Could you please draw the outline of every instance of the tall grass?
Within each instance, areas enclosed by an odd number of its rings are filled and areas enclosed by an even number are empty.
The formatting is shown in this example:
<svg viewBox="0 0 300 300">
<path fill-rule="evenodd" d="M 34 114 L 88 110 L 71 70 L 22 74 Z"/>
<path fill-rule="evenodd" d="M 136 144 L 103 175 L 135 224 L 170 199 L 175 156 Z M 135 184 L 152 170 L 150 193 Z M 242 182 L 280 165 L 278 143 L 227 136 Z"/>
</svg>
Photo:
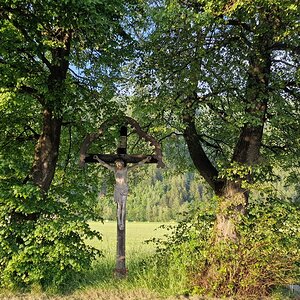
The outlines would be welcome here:
<svg viewBox="0 0 300 300">
<path fill-rule="evenodd" d="M 114 275 L 116 252 L 116 222 L 105 222 L 104 224 L 100 223 L 90 223 L 92 229 L 97 230 L 103 234 L 103 239 L 101 242 L 97 240 L 88 241 L 88 243 L 103 251 L 104 256 L 99 258 L 94 264 L 93 268 L 87 271 L 85 275 L 81 278 L 76 278 L 65 288 L 65 293 L 58 295 L 50 291 L 46 293 L 42 292 L 38 287 L 30 293 L 22 294 L 10 293 L 6 291 L 0 291 L 0 299 L 11 300 L 88 300 L 92 299 L 95 300 L 158 300 L 168 297 L 168 300 L 177 299 L 184 299 L 184 297 L 174 296 L 184 294 L 184 289 L 186 285 L 185 281 L 188 276 L 185 266 L 177 263 L 175 263 L 182 260 L 174 258 L 174 262 L 165 269 L 161 268 L 156 264 L 151 264 L 155 250 L 155 245 L 150 243 L 145 243 L 145 241 L 153 238 L 160 238 L 169 232 L 165 229 L 159 227 L 162 223 L 143 223 L 137 222 L 127 223 L 126 244 L 126 256 L 128 272 L 126 279 L 118 280 Z M 290 299 L 287 295 L 285 298 L 281 292 L 276 296 L 271 299 Z M 200 299 L 196 297 L 190 297 L 190 299 Z"/>
<path fill-rule="evenodd" d="M 166 229 L 160 228 L 161 223 L 137 222 L 128 222 L 126 225 L 126 263 L 128 271 L 127 277 L 122 280 L 118 280 L 114 275 L 116 255 L 116 240 L 117 228 L 116 222 L 90 222 L 91 228 L 102 233 L 102 241 L 97 240 L 87 241 L 87 243 L 102 251 L 103 255 L 94 264 L 92 269 L 87 271 L 81 278 L 76 278 L 65 287 L 62 295 L 57 295 L 55 291 L 48 290 L 45 295 L 38 287 L 29 294 L 16 294 L 5 291 L 0 291 L 0 299 L 31 299 L 71 299 L 141 299 L 156 299 L 155 287 L 160 286 L 155 274 L 151 274 L 153 270 L 145 268 L 145 263 L 149 262 L 151 256 L 155 251 L 155 245 L 150 243 L 145 243 L 146 240 L 163 237 L 166 233 Z"/>
<path fill-rule="evenodd" d="M 155 238 L 161 238 L 168 233 L 166 229 L 161 227 L 162 223 L 150 222 L 128 222 L 126 225 L 126 266 L 128 271 L 126 279 L 118 280 L 114 275 L 116 259 L 116 242 L 117 226 L 115 222 L 94 223 L 90 223 L 92 229 L 101 232 L 103 236 L 102 241 L 94 240 L 87 242 L 91 245 L 102 251 L 104 256 L 99 258 L 95 263 L 93 269 L 87 272 L 85 277 L 80 284 L 81 289 L 86 289 L 95 288 L 105 290 L 136 290 L 138 289 L 155 291 L 160 293 L 166 290 L 166 282 L 162 281 L 171 279 L 167 275 L 168 269 L 165 274 L 159 274 L 155 265 L 151 266 L 151 261 L 156 248 L 154 243 L 146 243 L 145 241 Z M 176 277 L 175 282 L 178 282 Z"/>
<path fill-rule="evenodd" d="M 145 243 L 146 240 L 151 240 L 154 238 L 163 238 L 168 232 L 166 228 L 160 227 L 161 223 L 129 222 L 126 229 L 126 261 L 128 272 L 126 280 L 117 280 L 114 275 L 116 250 L 116 222 L 106 222 L 103 224 L 95 223 L 91 223 L 92 228 L 103 233 L 103 238 L 102 242 L 96 241 L 91 241 L 90 244 L 103 251 L 104 257 L 100 258 L 95 264 L 93 269 L 86 276 L 87 281 L 84 285 L 84 288 L 99 288 L 105 290 L 143 290 L 152 291 L 163 296 L 178 294 L 184 291 L 186 276 L 185 271 L 185 267 L 180 265 L 176 264 L 171 268 L 164 270 L 160 268 L 157 264 L 152 264 L 153 257 L 156 247 L 154 243 Z M 173 225 L 169 223 L 163 225 Z"/>
</svg>

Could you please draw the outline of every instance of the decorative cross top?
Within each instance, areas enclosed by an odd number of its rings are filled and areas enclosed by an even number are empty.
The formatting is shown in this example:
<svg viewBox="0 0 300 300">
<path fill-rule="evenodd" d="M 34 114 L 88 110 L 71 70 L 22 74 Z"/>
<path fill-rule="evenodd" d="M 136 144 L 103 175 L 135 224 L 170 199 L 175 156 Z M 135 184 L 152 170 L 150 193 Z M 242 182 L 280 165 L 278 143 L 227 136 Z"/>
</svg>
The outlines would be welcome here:
<svg viewBox="0 0 300 300">
<path fill-rule="evenodd" d="M 101 137 L 106 129 L 110 126 L 116 122 L 113 120 L 109 120 L 103 123 L 100 127 L 96 133 L 88 134 L 85 138 L 82 144 L 80 151 L 80 165 L 83 166 L 87 163 L 96 163 L 98 162 L 94 155 L 97 155 L 99 159 L 100 159 L 108 163 L 114 163 L 118 159 L 122 159 L 126 163 L 137 163 L 150 156 L 151 160 L 146 163 L 157 163 L 157 167 L 162 168 L 165 166 L 162 160 L 162 153 L 160 144 L 156 141 L 154 137 L 143 131 L 137 121 L 129 117 L 125 117 L 124 122 L 130 125 L 134 130 L 140 138 L 150 143 L 150 145 L 154 147 L 155 155 L 142 155 L 144 154 L 128 155 L 127 152 L 127 126 L 121 126 L 120 131 L 120 140 L 118 148 L 116 154 L 87 154 L 88 149 L 93 142 Z"/>
<path fill-rule="evenodd" d="M 137 122 L 133 118 L 126 117 L 126 121 L 132 126 L 140 137 L 151 143 L 151 145 L 155 147 L 156 155 L 127 155 L 127 128 L 124 124 L 120 129 L 120 139 L 116 154 L 88 154 L 86 153 L 91 143 L 101 136 L 106 127 L 110 126 L 110 122 L 105 122 L 96 134 L 91 134 L 86 137 L 81 147 L 80 156 L 80 164 L 83 165 L 86 163 L 98 163 L 110 170 L 114 172 L 115 180 L 114 199 L 117 205 L 117 248 L 116 273 L 117 277 L 124 277 L 127 273 L 125 261 L 125 234 L 126 204 L 128 193 L 127 175 L 130 170 L 146 163 L 157 163 L 158 167 L 163 167 L 164 165 L 162 161 L 162 153 L 159 143 L 151 136 L 143 131 L 142 130 Z M 128 162 L 133 165 L 127 167 Z"/>
</svg>

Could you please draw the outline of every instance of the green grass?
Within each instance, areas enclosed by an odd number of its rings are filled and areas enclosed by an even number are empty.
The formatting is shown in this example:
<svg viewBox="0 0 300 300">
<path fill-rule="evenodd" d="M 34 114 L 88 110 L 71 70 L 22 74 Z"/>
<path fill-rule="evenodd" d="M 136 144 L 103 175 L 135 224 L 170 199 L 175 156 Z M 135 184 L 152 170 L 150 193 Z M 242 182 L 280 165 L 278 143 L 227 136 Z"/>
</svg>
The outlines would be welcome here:
<svg viewBox="0 0 300 300">
<path fill-rule="evenodd" d="M 183 279 L 184 275 L 181 270 L 165 270 L 166 273 L 158 275 L 155 269 L 144 269 L 142 262 L 150 259 L 155 250 L 154 244 L 146 244 L 144 241 L 148 239 L 163 237 L 167 230 L 159 227 L 162 223 L 152 223 L 130 222 L 126 224 L 126 259 L 128 271 L 128 275 L 126 279 L 120 280 L 116 279 L 114 275 L 116 248 L 116 222 L 108 222 L 100 223 L 92 222 L 90 224 L 93 229 L 103 233 L 103 241 L 94 240 L 87 243 L 103 251 L 104 256 L 99 258 L 94 264 L 93 268 L 87 272 L 83 278 L 74 280 L 66 290 L 71 291 L 67 294 L 61 295 L 54 294 L 49 291 L 45 294 L 37 288 L 30 293 L 22 294 L 18 294 L 6 291 L 0 291 L 0 299 L 11 300 L 100 300 L 159 300 L 166 299 L 170 300 L 187 299 L 183 296 L 174 296 L 181 293 Z M 275 300 L 291 299 L 280 292 L 279 294 L 271 298 L 264 298 L 267 300 Z M 195 297 L 189 297 L 190 300 L 197 299 L 212 299 Z"/>
<path fill-rule="evenodd" d="M 99 258 L 97 262 L 95 262 L 94 267 L 87 275 L 87 279 L 88 283 L 84 287 L 92 286 L 104 289 L 112 289 L 121 287 L 125 289 L 146 288 L 147 284 L 144 280 L 144 274 L 143 261 L 147 261 L 155 252 L 155 245 L 152 243 L 145 243 L 145 241 L 155 238 L 163 238 L 167 231 L 165 228 L 159 228 L 162 223 L 128 222 L 126 225 L 126 266 L 128 270 L 127 279 L 120 281 L 115 278 L 114 273 L 116 258 L 116 235 L 117 233 L 116 222 L 112 222 L 96 223 L 94 222 L 90 224 L 93 229 L 102 233 L 103 237 L 102 241 L 94 240 L 87 243 L 102 251 L 104 256 Z"/>
<path fill-rule="evenodd" d="M 94 264 L 92 269 L 87 272 L 85 277 L 80 282 L 76 282 L 76 290 L 88 292 L 94 289 L 114 293 L 121 291 L 129 293 L 140 291 L 145 291 L 149 294 L 152 289 L 153 281 L 157 276 L 150 270 L 144 268 L 144 263 L 149 261 L 155 252 L 155 245 L 152 243 L 147 243 L 144 241 L 156 238 L 163 238 L 168 232 L 166 228 L 161 228 L 160 225 L 175 225 L 175 223 L 137 222 L 126 222 L 126 265 L 128 272 L 126 278 L 121 280 L 116 279 L 114 272 L 116 261 L 116 250 L 117 228 L 116 222 L 90 222 L 91 228 L 102 233 L 102 241 L 96 240 L 88 241 L 87 243 L 102 251 L 103 255 Z M 142 295 L 136 298 L 145 299 Z M 157 285 L 156 280 L 153 284 Z"/>
<path fill-rule="evenodd" d="M 150 222 L 126 222 L 126 256 L 129 261 L 136 257 L 140 257 L 148 255 L 153 254 L 155 250 L 155 246 L 153 244 L 145 243 L 145 241 L 154 238 L 154 237 L 159 238 L 163 237 L 168 231 L 164 228 L 159 228 L 162 223 Z M 103 237 L 102 241 L 97 240 L 89 241 L 88 243 L 96 248 L 104 252 L 105 257 L 115 257 L 116 251 L 117 226 L 115 222 L 106 222 L 103 223 L 97 222 L 91 222 L 90 224 L 91 228 L 98 231 L 102 233 Z"/>
<path fill-rule="evenodd" d="M 142 262 L 143 260 L 147 260 L 155 251 L 155 245 L 151 243 L 145 243 L 146 240 L 163 237 L 168 231 L 164 228 L 159 228 L 162 223 L 142 222 L 126 222 L 126 264 L 128 271 L 127 279 L 120 280 L 116 279 L 114 275 L 116 252 L 117 227 L 116 222 L 90 222 L 91 228 L 100 232 L 103 236 L 102 241 L 97 240 L 87 241 L 87 243 L 102 251 L 104 256 L 100 257 L 94 264 L 93 268 L 87 271 L 85 275 L 79 279 L 74 279 L 74 282 L 70 282 L 70 286 L 66 287 L 66 291 L 73 291 L 69 294 L 60 296 L 49 291 L 45 294 L 38 289 L 28 294 L 16 294 L 5 291 L 0 292 L 0 299 L 34 300 L 39 299 L 49 299 L 64 300 L 81 299 L 85 300 L 90 299 L 139 299 L 144 300 L 149 299 L 162 299 L 156 292 L 149 290 L 149 288 Z M 172 223 L 164 223 L 164 225 L 171 225 Z"/>
<path fill-rule="evenodd" d="M 121 280 L 117 280 L 114 275 L 116 255 L 116 222 L 105 222 L 104 224 L 98 223 L 91 223 L 91 228 L 100 231 L 103 235 L 103 240 L 100 242 L 96 240 L 90 241 L 89 244 L 101 250 L 104 255 L 94 264 L 94 268 L 87 273 L 86 280 L 80 288 L 88 290 L 95 288 L 104 291 L 109 290 L 113 292 L 122 290 L 130 293 L 134 291 L 146 291 L 149 293 L 156 293 L 156 295 L 165 296 L 181 293 L 184 289 L 186 278 L 186 274 L 182 272 L 183 266 L 175 265 L 169 270 L 162 272 L 156 269 L 156 266 L 150 267 L 148 263 L 154 260 L 152 256 L 155 252 L 155 245 L 152 243 L 145 243 L 145 240 L 150 240 L 154 238 L 163 238 L 169 232 L 165 227 L 161 228 L 162 223 L 130 222 L 126 223 L 126 266 L 128 271 L 126 279 Z M 166 223 L 162 225 L 175 225 L 175 223 Z M 141 295 L 140 299 L 144 299 Z"/>
<path fill-rule="evenodd" d="M 147 262 L 152 259 L 151 256 L 155 251 L 155 245 L 151 243 L 145 243 L 145 241 L 154 238 L 162 238 L 169 232 L 164 228 L 158 228 L 163 223 L 129 222 L 126 225 L 126 262 L 128 270 L 128 275 L 126 279 L 122 280 L 117 280 L 114 276 L 116 245 L 116 222 L 105 222 L 104 224 L 98 223 L 90 223 L 92 228 L 99 231 L 103 234 L 103 242 L 93 241 L 89 243 L 103 251 L 104 257 L 99 259 L 96 263 L 93 270 L 90 271 L 87 277 L 90 281 L 87 285 L 82 286 L 81 290 L 84 294 L 93 291 L 101 291 L 109 294 L 108 299 L 115 299 L 113 295 L 119 293 L 123 295 L 120 299 L 137 299 L 141 300 L 152 299 L 167 299 L 171 300 L 178 299 L 184 299 L 184 296 L 177 296 L 185 293 L 185 287 L 187 275 L 183 267 L 175 263 L 169 268 L 162 272 L 148 266 L 145 270 L 141 263 L 144 259 Z M 264 298 L 266 300 L 286 300 L 291 299 L 289 291 L 283 290 L 273 296 Z M 191 297 L 189 299 L 210 299 L 212 298 Z M 175 223 L 169 223 L 163 225 L 175 225 Z"/>
</svg>

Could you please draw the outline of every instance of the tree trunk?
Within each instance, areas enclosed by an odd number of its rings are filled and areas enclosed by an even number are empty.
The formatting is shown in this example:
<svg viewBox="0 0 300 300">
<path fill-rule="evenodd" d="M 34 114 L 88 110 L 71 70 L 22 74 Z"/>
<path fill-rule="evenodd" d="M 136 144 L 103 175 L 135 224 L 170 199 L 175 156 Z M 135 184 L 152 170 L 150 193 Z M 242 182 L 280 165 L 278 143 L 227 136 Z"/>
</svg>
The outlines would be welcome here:
<svg viewBox="0 0 300 300">
<path fill-rule="evenodd" d="M 236 223 L 239 221 L 240 217 L 246 213 L 247 205 L 248 203 L 249 191 L 243 188 L 241 180 L 236 182 L 231 180 L 225 182 L 222 191 L 220 191 L 218 195 L 221 200 L 217 212 L 215 225 L 216 241 L 224 240 L 229 239 L 234 241 L 238 239 L 238 234 L 236 231 Z"/>
<path fill-rule="evenodd" d="M 215 226 L 217 241 L 227 239 L 236 240 L 238 236 L 235 225 L 242 215 L 246 213 L 248 204 L 249 191 L 242 186 L 243 181 L 252 182 L 250 173 L 243 178 L 237 175 L 235 179 L 220 179 L 218 170 L 211 162 L 204 149 L 201 144 L 196 128 L 194 116 L 194 112 L 189 108 L 189 102 L 187 102 L 187 114 L 183 118 L 186 128 L 184 132 L 184 136 L 192 159 L 195 166 L 220 199 Z M 249 122 L 245 123 L 241 129 L 240 134 L 235 145 L 231 162 L 241 166 L 253 166 L 258 162 L 262 141 L 268 97 L 268 87 L 271 64 L 271 56 L 268 50 L 269 45 L 267 39 L 263 38 L 257 42 L 258 51 L 254 53 L 250 54 L 248 76 L 245 97 L 246 107 L 245 112 L 248 116 Z M 197 98 L 197 95 L 192 96 Z"/>
<path fill-rule="evenodd" d="M 248 173 L 244 178 L 238 177 L 234 180 L 225 180 L 220 188 L 215 190 L 216 194 L 220 197 L 221 200 L 217 215 L 215 227 L 216 231 L 216 241 L 221 240 L 229 238 L 229 239 L 234 240 L 238 239 L 238 235 L 235 228 L 237 227 L 234 225 L 238 222 L 241 216 L 246 214 L 248 205 L 249 190 L 242 187 L 243 181 L 251 184 L 251 175 Z M 247 124 L 243 127 L 234 151 L 232 161 L 242 166 L 252 166 L 256 164 L 259 158 L 259 154 L 261 146 L 263 131 L 263 119 L 261 125 L 255 127 Z"/>
<path fill-rule="evenodd" d="M 47 193 L 50 187 L 55 171 L 59 150 L 60 139 L 62 120 L 57 118 L 53 117 L 52 111 L 48 109 L 44 109 L 43 116 L 43 124 L 42 133 L 39 139 L 35 148 L 35 154 L 33 167 L 32 172 L 32 177 L 34 184 L 40 187 L 40 188 L 43 193 Z"/>
<path fill-rule="evenodd" d="M 61 110 L 65 93 L 65 82 L 67 75 L 69 64 L 69 59 L 71 46 L 72 30 L 66 31 L 58 30 L 56 37 L 64 45 L 51 49 L 51 61 L 46 56 L 42 55 L 40 59 L 44 64 L 44 68 L 49 70 L 48 82 L 47 83 L 48 90 L 46 94 L 36 92 L 36 98 L 43 108 L 42 127 L 41 134 L 38 139 L 34 152 L 34 159 L 31 171 L 24 182 L 25 183 L 30 179 L 40 189 L 42 197 L 46 198 L 48 192 L 55 174 L 59 151 L 62 122 L 62 118 L 59 113 Z M 30 220 L 35 221 L 40 217 L 41 209 L 31 214 L 25 214 L 21 212 L 16 212 L 13 217 L 19 221 Z"/>
<path fill-rule="evenodd" d="M 62 117 L 58 116 L 62 105 L 65 92 L 65 82 L 69 65 L 69 58 L 71 46 L 72 31 L 59 31 L 57 37 L 65 46 L 51 49 L 52 61 L 48 61 L 47 66 L 50 72 L 48 79 L 48 97 L 43 101 L 43 122 L 42 133 L 35 148 L 35 154 L 32 172 L 32 180 L 41 190 L 44 195 L 48 192 L 55 173 L 56 165 L 58 159 L 62 121 Z"/>
</svg>

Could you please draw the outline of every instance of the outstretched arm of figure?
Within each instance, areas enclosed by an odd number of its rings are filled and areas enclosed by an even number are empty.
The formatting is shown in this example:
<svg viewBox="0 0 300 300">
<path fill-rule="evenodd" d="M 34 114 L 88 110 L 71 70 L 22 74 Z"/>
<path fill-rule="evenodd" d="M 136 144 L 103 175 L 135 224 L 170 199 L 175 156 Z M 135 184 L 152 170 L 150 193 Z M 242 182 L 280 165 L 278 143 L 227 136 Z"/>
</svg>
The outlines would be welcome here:
<svg viewBox="0 0 300 300">
<path fill-rule="evenodd" d="M 114 167 L 111 166 L 99 158 L 98 155 L 94 155 L 93 158 L 97 160 L 101 165 L 112 171 L 114 171 Z"/>
<path fill-rule="evenodd" d="M 152 157 L 150 156 L 147 157 L 141 161 L 137 163 L 136 164 L 131 166 L 126 169 L 131 170 L 135 168 L 143 165 L 147 162 L 151 161 Z"/>
</svg>

